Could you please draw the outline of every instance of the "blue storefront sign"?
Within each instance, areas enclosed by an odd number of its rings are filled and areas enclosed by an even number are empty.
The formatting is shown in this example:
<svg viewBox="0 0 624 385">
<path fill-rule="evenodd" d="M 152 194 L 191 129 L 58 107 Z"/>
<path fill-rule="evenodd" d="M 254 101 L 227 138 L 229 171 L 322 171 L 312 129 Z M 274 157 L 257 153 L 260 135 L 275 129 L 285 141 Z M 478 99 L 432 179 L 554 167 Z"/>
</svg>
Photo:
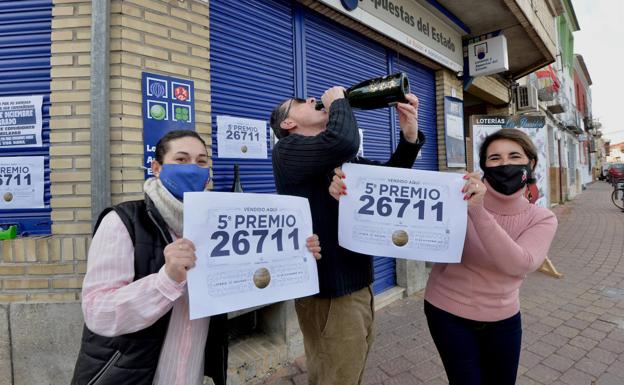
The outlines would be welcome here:
<svg viewBox="0 0 624 385">
<path fill-rule="evenodd" d="M 194 85 L 193 81 L 150 73 L 142 72 L 143 125 L 144 158 L 145 178 L 152 176 L 151 163 L 155 158 L 155 148 L 158 141 L 163 135 L 172 130 L 195 130 L 195 116 Z"/>
</svg>

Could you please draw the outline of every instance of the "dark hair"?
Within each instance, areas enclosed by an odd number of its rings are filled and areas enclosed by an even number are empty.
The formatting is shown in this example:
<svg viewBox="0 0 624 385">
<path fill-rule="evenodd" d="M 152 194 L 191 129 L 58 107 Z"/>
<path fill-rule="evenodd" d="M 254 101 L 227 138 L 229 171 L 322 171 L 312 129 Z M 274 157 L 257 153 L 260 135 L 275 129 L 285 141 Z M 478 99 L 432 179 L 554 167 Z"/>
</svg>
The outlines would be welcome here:
<svg viewBox="0 0 624 385">
<path fill-rule="evenodd" d="M 198 139 L 206 148 L 206 143 L 197 132 L 190 130 L 173 130 L 175 131 L 170 131 L 161 137 L 156 146 L 155 154 L 157 162 L 162 165 L 165 154 L 169 151 L 169 142 L 176 139 L 187 137 L 192 137 Z"/>
<path fill-rule="evenodd" d="M 287 108 L 283 105 L 286 101 L 290 100 L 290 98 L 283 101 L 274 108 L 270 116 L 270 125 L 273 131 L 275 136 L 279 139 L 283 138 L 289 135 L 289 131 L 280 127 L 281 123 L 288 117 L 286 116 Z"/>
<path fill-rule="evenodd" d="M 528 135 L 524 132 L 520 130 L 511 128 L 503 128 L 486 137 L 480 148 L 479 155 L 480 168 L 484 171 L 486 162 L 487 150 L 491 143 L 497 140 L 510 140 L 520 145 L 528 158 L 530 162 L 532 159 L 534 163 L 532 170 L 534 170 L 538 161 L 538 156 L 537 149 Z M 536 181 L 532 172 L 527 183 L 535 183 Z"/>
</svg>

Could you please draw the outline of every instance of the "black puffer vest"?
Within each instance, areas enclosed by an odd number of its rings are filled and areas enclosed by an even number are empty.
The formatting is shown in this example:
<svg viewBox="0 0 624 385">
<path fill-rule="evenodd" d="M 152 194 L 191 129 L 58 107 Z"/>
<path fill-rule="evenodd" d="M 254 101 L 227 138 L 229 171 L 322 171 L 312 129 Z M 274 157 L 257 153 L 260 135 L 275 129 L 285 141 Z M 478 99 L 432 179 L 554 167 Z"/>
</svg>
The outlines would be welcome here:
<svg viewBox="0 0 624 385">
<path fill-rule="evenodd" d="M 71 385 L 151 385 L 155 374 L 162 346 L 166 335 L 171 312 L 170 311 L 151 326 L 137 332 L 114 337 L 105 337 L 94 333 L 85 326 L 83 330 L 82 342 Z M 144 201 L 136 201 L 126 202 L 103 211 L 100 215 L 95 227 L 95 232 L 106 213 L 113 210 L 118 214 L 128 230 L 135 248 L 134 257 L 135 281 L 151 274 L 158 272 L 165 262 L 163 250 L 172 240 L 166 224 L 147 195 Z M 228 347 L 227 314 L 211 317 L 207 342 L 205 348 L 204 373 L 212 378 L 216 385 L 225 385 L 226 381 Z"/>
</svg>

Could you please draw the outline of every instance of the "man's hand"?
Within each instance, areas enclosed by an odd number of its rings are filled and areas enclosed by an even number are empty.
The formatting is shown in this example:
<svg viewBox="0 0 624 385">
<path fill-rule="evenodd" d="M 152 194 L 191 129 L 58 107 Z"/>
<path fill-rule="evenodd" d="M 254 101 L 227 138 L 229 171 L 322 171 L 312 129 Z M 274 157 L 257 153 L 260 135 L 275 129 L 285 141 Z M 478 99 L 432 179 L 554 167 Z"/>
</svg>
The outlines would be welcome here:
<svg viewBox="0 0 624 385">
<path fill-rule="evenodd" d="M 335 100 L 339 99 L 343 99 L 345 96 L 345 88 L 340 86 L 334 86 L 325 91 L 321 97 L 326 112 L 329 113 L 330 106 Z"/>
<path fill-rule="evenodd" d="M 410 93 L 406 97 L 408 103 L 397 103 L 397 110 L 399 114 L 399 120 L 401 129 L 406 140 L 411 143 L 415 143 L 418 139 L 418 114 L 419 100 L 415 95 Z"/>
<path fill-rule="evenodd" d="M 165 270 L 169 278 L 179 283 L 185 281 L 187 276 L 187 271 L 191 268 L 195 266 L 196 257 L 194 243 L 187 239 L 181 238 L 167 245 L 164 250 L 165 264 Z"/>
</svg>

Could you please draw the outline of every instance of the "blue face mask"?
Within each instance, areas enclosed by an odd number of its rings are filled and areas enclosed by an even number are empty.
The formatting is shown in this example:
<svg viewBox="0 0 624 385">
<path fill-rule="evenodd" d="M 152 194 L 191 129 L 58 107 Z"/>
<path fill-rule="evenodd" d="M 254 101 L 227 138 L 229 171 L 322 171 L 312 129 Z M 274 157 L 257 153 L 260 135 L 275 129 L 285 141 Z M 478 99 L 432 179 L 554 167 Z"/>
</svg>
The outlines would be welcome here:
<svg viewBox="0 0 624 385">
<path fill-rule="evenodd" d="M 209 168 L 204 168 L 194 164 L 163 164 L 160 173 L 159 178 L 167 190 L 178 199 L 182 201 L 184 192 L 195 192 L 204 191 L 206 183 L 209 181 Z"/>
</svg>

